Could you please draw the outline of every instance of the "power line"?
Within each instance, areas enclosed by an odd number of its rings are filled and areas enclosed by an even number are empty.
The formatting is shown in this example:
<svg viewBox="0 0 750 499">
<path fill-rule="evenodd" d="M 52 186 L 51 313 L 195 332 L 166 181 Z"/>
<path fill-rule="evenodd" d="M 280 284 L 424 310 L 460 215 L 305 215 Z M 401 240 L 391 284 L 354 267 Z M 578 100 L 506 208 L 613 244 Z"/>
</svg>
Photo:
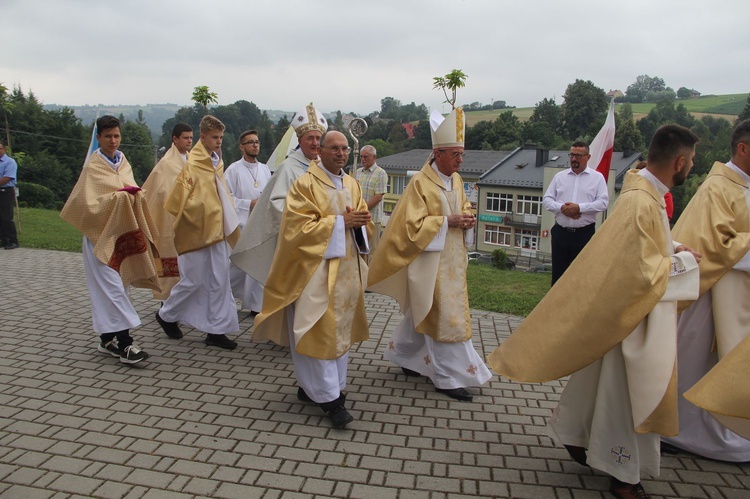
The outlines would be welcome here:
<svg viewBox="0 0 750 499">
<path fill-rule="evenodd" d="M 45 134 L 41 134 L 10 129 L 7 130 L 11 133 L 27 135 L 39 137 L 46 139 L 54 139 L 71 142 L 77 142 L 85 144 L 91 143 L 89 141 L 78 139 L 63 137 Z M 151 149 L 159 147 L 155 144 L 149 145 L 120 143 L 120 147 L 138 147 Z M 0 126 L 0 130 L 4 131 L 5 133 L 6 129 Z"/>
</svg>

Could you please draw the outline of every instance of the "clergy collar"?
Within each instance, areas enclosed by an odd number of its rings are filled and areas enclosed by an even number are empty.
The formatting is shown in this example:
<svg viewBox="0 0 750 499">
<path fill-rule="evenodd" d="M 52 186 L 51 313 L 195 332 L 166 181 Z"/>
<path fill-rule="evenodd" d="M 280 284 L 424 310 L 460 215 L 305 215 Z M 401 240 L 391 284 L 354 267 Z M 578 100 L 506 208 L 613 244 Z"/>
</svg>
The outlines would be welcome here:
<svg viewBox="0 0 750 499">
<path fill-rule="evenodd" d="M 446 190 L 451 191 L 452 189 L 452 176 L 447 176 L 440 171 L 434 161 L 431 164 L 431 166 L 445 186 Z"/>
<path fill-rule="evenodd" d="M 338 189 L 344 188 L 343 187 L 344 170 L 342 169 L 338 175 L 331 173 L 322 163 L 318 165 L 320 169 L 324 171 L 331 180 L 334 186 Z"/>
<path fill-rule="evenodd" d="M 743 180 L 744 180 L 748 187 L 750 187 L 750 175 L 749 175 L 743 171 L 736 165 L 731 161 L 730 161 L 726 163 L 726 166 L 734 171 L 740 175 Z"/>
<path fill-rule="evenodd" d="M 653 184 L 657 191 L 659 195 L 664 196 L 669 190 L 669 188 L 655 176 L 651 172 L 644 168 L 638 171 L 638 175 L 642 176 L 647 179 Z"/>
</svg>

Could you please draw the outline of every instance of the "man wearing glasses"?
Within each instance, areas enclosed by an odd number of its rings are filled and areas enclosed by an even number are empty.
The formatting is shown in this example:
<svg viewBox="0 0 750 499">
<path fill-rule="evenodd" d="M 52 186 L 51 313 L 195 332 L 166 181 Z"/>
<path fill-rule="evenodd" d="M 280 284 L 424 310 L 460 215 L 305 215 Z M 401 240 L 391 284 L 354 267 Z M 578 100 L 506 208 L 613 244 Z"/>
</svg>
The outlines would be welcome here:
<svg viewBox="0 0 750 499">
<path fill-rule="evenodd" d="M 429 119 L 434 155 L 410 181 L 387 224 L 378 250 L 371 261 L 368 283 L 369 290 L 391 296 L 399 302 L 404 318 L 391 335 L 383 357 L 399 366 L 404 374 L 412 377 L 425 376 L 431 379 L 437 392 L 460 401 L 472 402 L 474 396 L 465 388 L 484 385 L 492 376 L 474 348 L 466 282 L 466 241 L 471 239 L 475 221 L 463 189 L 463 182 L 458 172 L 463 161 L 465 124 L 463 109 L 457 108 L 445 118 L 435 110 Z"/>
<path fill-rule="evenodd" d="M 552 286 L 558 280 L 594 235 L 597 213 L 607 210 L 609 199 L 605 178 L 598 172 L 586 166 L 590 156 L 588 144 L 578 141 L 571 146 L 569 156 L 570 168 L 555 174 L 543 199 L 543 207 L 555 215 L 555 224 L 551 230 L 552 262 Z"/>
<path fill-rule="evenodd" d="M 250 214 L 263 190 L 271 178 L 271 174 L 266 165 L 258 161 L 260 146 L 257 130 L 249 130 L 241 133 L 239 149 L 242 153 L 243 157 L 229 166 L 225 173 L 226 182 L 232 196 L 239 221 L 241 231 L 245 229 Z M 253 315 L 259 313 L 262 307 L 263 288 L 261 284 L 253 279 L 233 263 L 230 268 L 230 274 L 232 290 L 235 299 L 241 300 L 242 309 L 250 310 Z"/>
<path fill-rule="evenodd" d="M 338 131 L 329 131 L 323 136 L 319 150 L 320 160 L 312 162 L 307 171 L 293 183 L 286 198 L 277 248 L 264 290 L 263 312 L 256 317 L 253 340 L 269 339 L 280 345 L 290 347 L 298 386 L 298 400 L 316 403 L 326 413 L 334 428 L 342 429 L 354 419 L 345 408 L 345 393 L 349 349 L 357 342 L 367 340 L 369 336 L 368 321 L 364 306 L 364 286 L 367 274 L 367 266 L 359 255 L 363 248 L 362 229 L 372 232 L 371 218 L 359 184 L 343 171 L 350 151 L 346 137 Z"/>
</svg>

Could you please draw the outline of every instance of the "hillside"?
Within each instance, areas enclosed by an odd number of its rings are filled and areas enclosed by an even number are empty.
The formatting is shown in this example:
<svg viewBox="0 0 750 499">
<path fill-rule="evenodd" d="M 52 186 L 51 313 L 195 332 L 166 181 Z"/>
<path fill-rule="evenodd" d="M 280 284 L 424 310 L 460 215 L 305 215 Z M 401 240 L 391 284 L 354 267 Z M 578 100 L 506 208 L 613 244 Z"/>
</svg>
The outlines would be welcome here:
<svg viewBox="0 0 750 499">
<path fill-rule="evenodd" d="M 99 116 L 110 114 L 116 116 L 122 115 L 128 120 L 136 120 L 139 111 L 143 111 L 145 121 L 154 139 L 158 138 L 162 132 L 162 126 L 165 121 L 173 117 L 179 109 L 186 106 L 168 103 L 166 104 L 128 105 L 104 105 L 64 106 L 56 104 L 45 104 L 44 109 L 55 110 L 65 107 L 72 109 L 75 115 L 81 119 L 84 125 L 89 126 L 97 116 L 97 110 Z M 265 110 L 270 118 L 275 124 L 284 114 L 290 120 L 295 112 L 279 110 Z"/>
<path fill-rule="evenodd" d="M 732 123 L 747 103 L 747 93 L 741 94 L 710 95 L 675 101 L 675 104 L 683 104 L 689 112 L 697 117 L 708 115 L 725 118 Z M 466 113 L 467 121 L 467 126 L 474 126 L 478 121 L 493 120 L 502 113 L 509 110 L 522 121 L 528 120 L 534 111 L 533 107 L 482 111 L 471 111 Z M 647 115 L 650 110 L 654 107 L 656 103 L 638 103 L 632 105 L 634 116 L 636 120 Z M 620 108 L 622 104 L 616 104 L 616 111 Z"/>
</svg>

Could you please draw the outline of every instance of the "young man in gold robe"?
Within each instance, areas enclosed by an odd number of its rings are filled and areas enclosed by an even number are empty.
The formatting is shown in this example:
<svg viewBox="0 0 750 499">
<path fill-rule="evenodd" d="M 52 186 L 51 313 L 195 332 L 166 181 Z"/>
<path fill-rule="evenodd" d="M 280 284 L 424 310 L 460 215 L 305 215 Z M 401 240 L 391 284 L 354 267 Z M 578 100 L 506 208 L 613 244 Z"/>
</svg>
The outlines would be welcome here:
<svg viewBox="0 0 750 499">
<path fill-rule="evenodd" d="M 701 277 L 700 298 L 683 311 L 678 324 L 678 391 L 682 396 L 742 342 L 750 337 L 750 174 L 750 120 L 744 120 L 734 128 L 731 139 L 731 161 L 725 164 L 717 161 L 673 228 L 673 237 L 704 255 L 700 265 Z M 750 462 L 750 441 L 738 435 L 719 422 L 707 411 L 696 406 L 681 396 L 679 402 L 680 431 L 677 437 L 662 439 L 668 444 L 711 459 L 736 462 Z M 716 390 L 701 389 L 701 395 L 696 399 L 717 413 L 737 416 L 743 413 L 743 409 L 731 408 L 735 400 L 744 410 L 745 417 L 750 419 L 750 397 L 739 395 L 750 379 L 750 362 L 746 362 L 743 376 L 737 371 L 730 371 L 730 376 L 718 376 Z M 727 420 L 719 416 L 732 429 L 737 423 L 750 429 L 750 421 Z M 733 402 L 725 410 L 712 404 L 722 397 Z M 702 402 L 707 395 L 711 401 Z"/>
<path fill-rule="evenodd" d="M 466 255 L 467 239 L 472 239 L 475 220 L 464 192 L 462 179 L 458 173 L 463 160 L 465 123 L 463 109 L 454 109 L 445 119 L 437 110 L 430 117 L 433 153 L 419 173 L 413 176 L 391 216 L 371 262 L 368 284 L 368 290 L 392 296 L 399 302 L 404 318 L 389 340 L 384 357 L 402 368 L 406 376 L 426 376 L 431 379 L 437 391 L 457 400 L 472 401 L 473 395 L 465 388 L 485 384 L 492 375 L 472 345 L 472 331 L 466 280 L 467 259 Z"/>
<path fill-rule="evenodd" d="M 179 338 L 183 337 L 178 321 L 206 333 L 205 344 L 231 350 L 238 346 L 235 341 L 226 337 L 228 333 L 238 332 L 239 326 L 236 305 L 231 291 L 229 269 L 229 255 L 239 236 L 239 223 L 230 194 L 223 176 L 223 164 L 220 154 L 225 125 L 215 117 L 206 114 L 200 122 L 200 140 L 190 152 L 187 162 L 183 168 L 165 205 L 165 209 L 175 217 L 174 229 L 180 279 L 161 309 L 156 312 L 155 317 L 169 338 Z"/>
<path fill-rule="evenodd" d="M 152 289 L 158 292 L 157 269 L 154 259 L 156 231 L 141 189 L 136 185 L 131 167 L 123 153 L 118 150 L 121 139 L 121 128 L 118 118 L 107 115 L 97 119 L 97 140 L 100 146 L 89 158 L 61 213 L 61 218 L 83 232 L 82 250 L 87 284 L 90 293 L 94 331 L 100 335 L 99 351 L 119 358 L 122 363 L 135 364 L 148 358 L 148 354 L 135 344 L 128 331 L 140 325 L 141 321 L 128 295 L 128 285 Z"/>
<path fill-rule="evenodd" d="M 612 475 L 610 492 L 621 498 L 648 498 L 640 482 L 641 472 L 657 477 L 660 463 L 659 435 L 676 435 L 678 431 L 676 353 L 677 300 L 697 299 L 699 279 L 697 263 L 701 255 L 672 240 L 665 208 L 664 195 L 670 187 L 681 184 L 691 169 L 698 139 L 690 130 L 674 125 L 665 125 L 656 132 L 650 144 L 646 169 L 627 172 L 621 194 L 610 216 L 561 278 L 513 334 L 489 356 L 491 367 L 500 374 L 520 382 L 543 382 L 571 375 L 549 422 L 550 435 L 564 445 L 576 461 Z"/>
<path fill-rule="evenodd" d="M 158 235 L 155 242 L 157 247 L 161 264 L 161 270 L 159 274 L 159 284 L 161 291 L 153 290 L 154 298 L 163 301 L 168 298 L 171 290 L 179 280 L 179 273 L 177 261 L 177 251 L 174 245 L 174 216 L 164 209 L 165 203 L 175 184 L 177 178 L 187 161 L 187 157 L 193 141 L 193 129 L 188 125 L 180 122 L 172 129 L 172 146 L 155 166 L 142 186 L 149 209 L 158 230 Z"/>
<path fill-rule="evenodd" d="M 349 350 L 355 343 L 368 339 L 369 333 L 363 294 L 367 276 L 367 267 L 360 255 L 366 245 L 363 228 L 371 234 L 373 227 L 359 184 L 342 170 L 348 160 L 349 147 L 346 137 L 340 132 L 332 131 L 325 134 L 318 149 L 321 160 L 312 162 L 306 172 L 293 183 L 286 199 L 276 253 L 264 288 L 263 311 L 255 318 L 253 340 L 269 339 L 280 345 L 290 347 L 298 386 L 298 399 L 317 403 L 329 418 L 334 428 L 343 428 L 354 419 L 345 408 L 345 390 Z"/>
</svg>

